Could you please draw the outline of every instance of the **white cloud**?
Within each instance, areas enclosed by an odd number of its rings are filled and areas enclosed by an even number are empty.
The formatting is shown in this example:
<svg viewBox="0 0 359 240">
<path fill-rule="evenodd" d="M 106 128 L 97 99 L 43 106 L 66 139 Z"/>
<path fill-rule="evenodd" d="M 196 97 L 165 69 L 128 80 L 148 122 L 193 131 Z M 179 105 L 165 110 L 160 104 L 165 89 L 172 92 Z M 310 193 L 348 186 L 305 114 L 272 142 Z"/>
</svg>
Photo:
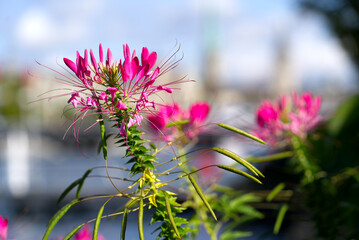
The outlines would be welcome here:
<svg viewBox="0 0 359 240">
<path fill-rule="evenodd" d="M 27 47 L 39 47 L 48 44 L 52 39 L 55 33 L 53 25 L 49 16 L 45 12 L 38 9 L 31 9 L 21 16 L 19 20 L 15 30 L 16 38 L 19 43 L 24 45 Z"/>
</svg>

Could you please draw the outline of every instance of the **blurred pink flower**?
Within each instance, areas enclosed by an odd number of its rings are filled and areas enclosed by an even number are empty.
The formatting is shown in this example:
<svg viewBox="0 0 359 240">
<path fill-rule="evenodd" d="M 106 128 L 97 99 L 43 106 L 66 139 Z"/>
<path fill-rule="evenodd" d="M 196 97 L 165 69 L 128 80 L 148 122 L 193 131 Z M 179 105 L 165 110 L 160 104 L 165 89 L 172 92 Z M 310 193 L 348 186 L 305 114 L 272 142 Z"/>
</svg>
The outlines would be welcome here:
<svg viewBox="0 0 359 240">
<path fill-rule="evenodd" d="M 0 214 L 0 240 L 6 240 L 7 238 L 8 223 L 8 219 L 7 218 L 3 218 Z"/>
<path fill-rule="evenodd" d="M 190 108 L 190 121 L 192 124 L 197 123 L 202 123 L 205 121 L 210 110 L 210 106 L 205 102 L 201 102 L 203 103 L 197 103 L 193 104 Z"/>
<path fill-rule="evenodd" d="M 271 144 L 275 144 L 275 143 L 282 133 L 284 129 L 284 124 L 280 121 L 279 117 L 280 115 L 280 111 L 278 107 L 274 105 L 273 105 L 268 101 L 264 101 L 264 102 L 260 104 L 258 109 L 256 113 L 257 117 L 257 123 L 258 127 L 254 132 L 254 134 L 264 140 L 269 142 Z"/>
<path fill-rule="evenodd" d="M 158 136 L 162 136 L 164 141 L 171 141 L 180 136 L 184 134 L 191 138 L 195 137 L 200 131 L 201 126 L 205 122 L 210 111 L 210 107 L 208 103 L 204 102 L 200 103 L 196 103 L 192 105 L 189 110 L 184 110 L 176 103 L 169 105 L 164 105 L 156 112 L 151 113 L 148 117 L 149 122 L 151 127 L 155 130 Z M 169 124 L 172 126 L 167 126 Z"/>
<path fill-rule="evenodd" d="M 81 230 L 74 235 L 74 240 L 92 240 L 92 233 L 89 225 L 85 225 Z M 97 239 L 100 240 L 105 240 L 105 238 L 101 235 L 99 234 Z"/>
<path fill-rule="evenodd" d="M 283 95 L 279 100 L 273 104 L 269 101 L 265 101 L 260 104 L 256 112 L 257 118 L 257 126 L 254 131 L 254 134 L 273 145 L 278 141 L 285 140 L 290 137 L 289 131 L 290 132 L 302 138 L 305 138 L 308 132 L 319 123 L 322 119 L 319 114 L 321 103 L 321 97 L 313 97 L 308 91 L 299 96 L 295 92 L 291 95 Z"/>
<path fill-rule="evenodd" d="M 322 119 L 319 115 L 320 108 L 321 104 L 321 97 L 314 97 L 309 93 L 307 92 L 299 96 L 295 92 L 293 95 L 293 106 L 296 111 L 289 114 L 289 118 L 291 119 L 290 130 L 295 134 L 301 137 L 305 137 L 307 132 L 317 125 Z"/>
</svg>

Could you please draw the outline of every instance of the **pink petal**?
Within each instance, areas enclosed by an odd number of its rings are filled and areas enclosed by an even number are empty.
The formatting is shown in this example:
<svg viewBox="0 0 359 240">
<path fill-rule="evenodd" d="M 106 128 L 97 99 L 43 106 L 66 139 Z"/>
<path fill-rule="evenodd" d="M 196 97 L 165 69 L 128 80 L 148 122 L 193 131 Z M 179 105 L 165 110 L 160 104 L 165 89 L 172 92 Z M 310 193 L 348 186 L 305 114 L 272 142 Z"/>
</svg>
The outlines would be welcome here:
<svg viewBox="0 0 359 240">
<path fill-rule="evenodd" d="M 104 100 L 106 103 L 108 101 L 107 96 L 108 95 L 104 92 L 101 92 L 98 97 L 100 100 Z"/>
<path fill-rule="evenodd" d="M 111 66 L 113 62 L 113 59 L 111 50 L 108 48 L 107 55 L 107 62 L 109 66 Z"/>
<path fill-rule="evenodd" d="M 139 59 L 136 57 L 134 57 L 131 63 L 131 73 L 130 77 L 132 81 L 135 76 L 138 70 L 139 66 Z"/>
<path fill-rule="evenodd" d="M 100 44 L 99 47 L 99 52 L 100 62 L 103 63 L 103 51 L 102 44 Z"/>
<path fill-rule="evenodd" d="M 159 74 L 159 72 L 160 70 L 158 66 L 153 73 L 151 77 L 151 81 L 154 81 L 157 77 Z"/>
<path fill-rule="evenodd" d="M 142 116 L 138 114 L 134 114 L 136 121 L 137 124 L 140 125 L 143 119 L 143 117 Z"/>
<path fill-rule="evenodd" d="M 87 49 L 85 49 L 84 54 L 84 67 L 86 68 L 88 65 L 88 53 Z"/>
<path fill-rule="evenodd" d="M 148 49 L 145 47 L 143 47 L 142 50 L 141 57 L 141 61 L 142 65 L 146 65 L 147 63 L 147 61 L 149 53 Z"/>
<path fill-rule="evenodd" d="M 127 127 L 129 128 L 135 124 L 136 124 L 137 121 L 135 119 L 129 118 L 129 123 L 128 121 Z"/>
<path fill-rule="evenodd" d="M 202 103 L 196 103 L 191 106 L 190 111 L 190 119 L 191 123 L 197 122 L 200 123 L 204 122 L 210 110 L 210 107 L 208 103 L 204 102 Z"/>
<path fill-rule="evenodd" d="M 77 68 L 75 63 L 69 59 L 67 58 L 63 58 L 64 63 L 75 73 L 77 73 Z"/>
<path fill-rule="evenodd" d="M 119 101 L 116 106 L 116 108 L 120 109 L 121 110 L 129 109 L 127 107 L 123 102 Z"/>
<path fill-rule="evenodd" d="M 124 55 L 125 59 L 130 59 L 130 50 L 128 44 L 124 44 L 123 47 Z"/>
<path fill-rule="evenodd" d="M 154 65 L 156 62 L 157 58 L 157 54 L 156 52 L 152 52 L 148 57 L 148 64 L 150 65 L 149 69 L 151 69 Z"/>
<path fill-rule="evenodd" d="M 148 63 L 146 66 L 142 66 L 138 72 L 137 75 L 135 83 L 136 84 L 145 76 L 148 71 L 149 67 Z"/>
<path fill-rule="evenodd" d="M 92 49 L 90 49 L 90 53 L 91 61 L 96 73 L 98 73 L 98 68 L 96 60 L 93 53 Z"/>
<path fill-rule="evenodd" d="M 118 89 L 114 87 L 108 87 L 108 91 L 110 92 L 112 103 L 114 100 L 114 99 L 116 92 Z"/>
<path fill-rule="evenodd" d="M 172 89 L 161 85 L 157 87 L 156 90 L 160 90 L 158 91 L 163 90 L 164 90 L 169 93 L 172 93 L 173 92 Z"/>
<path fill-rule="evenodd" d="M 71 102 L 73 105 L 76 110 L 78 104 L 81 103 L 80 101 L 76 99 L 72 99 Z"/>
</svg>

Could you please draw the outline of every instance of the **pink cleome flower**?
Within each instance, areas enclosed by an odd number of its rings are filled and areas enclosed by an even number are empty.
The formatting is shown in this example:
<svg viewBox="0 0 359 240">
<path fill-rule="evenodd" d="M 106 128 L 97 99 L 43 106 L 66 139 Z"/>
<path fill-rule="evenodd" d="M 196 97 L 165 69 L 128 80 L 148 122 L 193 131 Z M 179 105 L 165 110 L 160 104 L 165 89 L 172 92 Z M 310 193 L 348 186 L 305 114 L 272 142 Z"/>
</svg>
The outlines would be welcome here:
<svg viewBox="0 0 359 240">
<path fill-rule="evenodd" d="M 314 97 L 308 92 L 304 93 L 300 96 L 294 92 L 291 96 L 287 95 L 282 96 L 279 101 L 273 104 L 269 101 L 265 101 L 259 105 L 256 113 L 257 117 L 257 127 L 254 131 L 254 134 L 273 145 L 278 141 L 284 140 L 289 137 L 289 132 L 291 132 L 302 138 L 306 137 L 307 133 L 319 123 L 322 119 L 319 114 L 321 102 L 321 97 Z"/>
<path fill-rule="evenodd" d="M 150 100 L 151 96 L 160 93 L 158 92 L 172 93 L 173 89 L 168 85 L 183 82 L 180 80 L 165 84 L 156 84 L 156 80 L 162 75 L 176 66 L 178 62 L 169 60 L 176 54 L 174 54 L 160 66 L 155 66 L 157 59 L 157 52 L 150 52 L 145 46 L 142 50 L 140 57 L 136 56 L 136 51 L 131 52 L 127 44 L 123 46 L 124 59 L 114 62 L 111 50 L 107 49 L 107 56 L 105 60 L 102 46 L 100 43 L 99 50 L 99 61 L 96 60 L 92 50 L 85 50 L 82 57 L 78 51 L 75 62 L 67 58 L 63 59 L 65 64 L 74 73 L 74 78 L 70 78 L 60 73 L 59 74 L 66 78 L 62 83 L 70 87 L 70 92 L 66 94 L 71 95 L 68 101 L 76 110 L 73 115 L 74 121 L 69 128 L 69 130 L 72 126 L 77 140 L 78 134 L 77 127 L 86 116 L 93 115 L 101 115 L 102 119 L 111 118 L 116 121 L 122 135 L 126 134 L 125 130 L 135 124 L 140 125 L 143 117 L 140 115 L 144 112 L 152 111 L 156 109 L 156 102 Z"/>
<path fill-rule="evenodd" d="M 0 240 L 6 240 L 7 238 L 8 224 L 8 220 L 7 218 L 3 218 L 0 214 Z"/>
<path fill-rule="evenodd" d="M 171 141 L 180 136 L 185 135 L 191 138 L 195 137 L 200 131 L 201 125 L 205 122 L 210 111 L 210 107 L 208 103 L 204 102 L 200 103 L 196 103 L 190 106 L 189 110 L 184 110 L 176 103 L 169 105 L 165 105 L 160 108 L 157 112 L 152 113 L 148 116 L 148 120 L 151 126 L 156 132 L 158 136 L 163 136 L 163 140 L 167 141 Z"/>
</svg>

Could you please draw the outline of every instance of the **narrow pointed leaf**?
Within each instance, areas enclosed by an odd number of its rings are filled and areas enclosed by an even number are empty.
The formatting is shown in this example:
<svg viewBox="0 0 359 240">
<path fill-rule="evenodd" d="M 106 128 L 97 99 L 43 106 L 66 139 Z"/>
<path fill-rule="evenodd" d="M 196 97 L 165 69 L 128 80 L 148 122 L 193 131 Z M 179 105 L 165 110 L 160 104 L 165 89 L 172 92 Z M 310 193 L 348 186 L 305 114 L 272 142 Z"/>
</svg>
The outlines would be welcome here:
<svg viewBox="0 0 359 240">
<path fill-rule="evenodd" d="M 226 156 L 231 158 L 237 162 L 245 167 L 252 172 L 257 176 L 265 177 L 264 176 L 256 167 L 255 167 L 247 161 L 231 151 L 227 149 L 219 148 L 211 148 L 215 151 Z"/>
<path fill-rule="evenodd" d="M 138 226 L 139 236 L 140 240 L 144 240 L 143 225 L 143 198 L 141 198 L 140 201 L 139 205 L 138 222 Z"/>
<path fill-rule="evenodd" d="M 102 215 L 104 210 L 105 204 L 103 205 L 102 206 L 99 211 L 95 222 L 93 233 L 93 238 L 91 239 L 96 240 L 97 240 L 98 235 L 99 227 L 101 220 Z"/>
<path fill-rule="evenodd" d="M 69 192 L 79 184 L 80 184 L 80 183 L 82 179 L 81 178 L 76 180 L 65 189 L 58 199 L 56 203 L 58 205 L 66 196 Z"/>
<path fill-rule="evenodd" d="M 278 234 L 282 224 L 284 218 L 287 211 L 289 207 L 288 204 L 284 204 L 280 209 L 277 217 L 273 231 L 274 234 Z"/>
<path fill-rule="evenodd" d="M 129 208 L 125 208 L 123 215 L 121 230 L 121 238 L 119 239 L 124 240 L 125 240 L 125 236 L 127 225 L 128 209 Z"/>
<path fill-rule="evenodd" d="M 202 191 L 198 185 L 197 184 L 194 178 L 190 175 L 188 175 L 188 177 L 192 185 L 195 189 L 198 195 L 199 195 L 203 202 L 210 212 L 212 216 L 215 220 L 216 222 L 217 220 L 217 218 L 209 203 L 207 201 Z"/>
<path fill-rule="evenodd" d="M 80 230 L 83 225 L 84 227 L 84 224 L 82 224 L 78 226 L 74 229 L 68 234 L 67 234 L 63 240 L 70 240 L 70 238 Z"/>
<path fill-rule="evenodd" d="M 278 154 L 273 154 L 261 157 L 247 157 L 247 159 L 248 161 L 258 163 L 267 162 L 279 160 L 286 158 L 292 157 L 293 156 L 293 152 L 291 151 L 285 151 L 287 152 L 276 153 Z"/>
<path fill-rule="evenodd" d="M 106 136 L 105 125 L 103 120 L 102 119 L 102 115 L 99 115 L 99 123 L 101 132 L 102 148 L 104 159 L 107 160 L 107 149 Z"/>
<path fill-rule="evenodd" d="M 169 219 L 172 226 L 178 238 L 181 239 L 180 235 L 178 231 L 177 227 L 172 214 L 171 207 L 168 197 L 166 192 L 163 192 L 164 194 L 166 208 Z"/>
<path fill-rule="evenodd" d="M 49 239 L 48 238 L 51 232 L 57 223 L 65 214 L 72 206 L 78 202 L 77 198 L 76 200 L 74 200 L 62 207 L 50 220 L 48 224 L 47 223 L 48 228 L 45 233 L 43 237 L 43 240 Z"/>
<path fill-rule="evenodd" d="M 284 183 L 281 183 L 277 185 L 268 195 L 266 199 L 266 201 L 270 202 L 271 201 L 284 189 L 285 185 Z"/>
<path fill-rule="evenodd" d="M 80 180 L 82 180 L 79 183 L 79 185 L 77 191 L 76 198 L 79 199 L 80 197 L 80 193 L 83 185 L 85 181 L 88 176 L 92 171 L 94 169 L 88 169 Z"/>
<path fill-rule="evenodd" d="M 188 123 L 190 121 L 188 120 L 184 120 L 182 121 L 178 121 L 169 123 L 164 127 L 168 127 L 166 128 L 170 127 L 177 126 L 175 127 L 180 126 L 181 126 Z"/>
<path fill-rule="evenodd" d="M 217 125 L 228 130 L 239 134 L 249 138 L 263 144 L 267 145 L 268 144 L 261 139 L 244 131 L 239 129 L 232 126 L 227 125 L 227 124 L 220 123 Z"/>
<path fill-rule="evenodd" d="M 245 172 L 235 168 L 223 165 L 217 165 L 217 167 L 218 167 L 225 170 L 241 175 L 254 181 L 258 183 L 262 184 L 262 182 L 256 178 L 249 174 Z"/>
</svg>

